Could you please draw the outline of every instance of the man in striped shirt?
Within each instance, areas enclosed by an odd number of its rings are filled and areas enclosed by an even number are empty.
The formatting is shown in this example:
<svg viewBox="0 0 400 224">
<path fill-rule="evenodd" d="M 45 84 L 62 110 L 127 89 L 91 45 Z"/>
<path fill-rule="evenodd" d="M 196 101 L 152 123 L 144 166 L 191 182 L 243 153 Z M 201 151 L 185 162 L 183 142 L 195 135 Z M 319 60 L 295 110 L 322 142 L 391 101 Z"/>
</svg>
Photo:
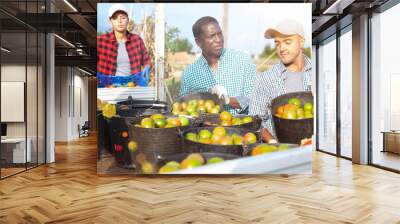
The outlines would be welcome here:
<svg viewBox="0 0 400 224">
<path fill-rule="evenodd" d="M 184 71 L 181 80 L 181 84 L 180 95 L 185 95 L 197 92 L 211 91 L 219 96 L 225 103 L 225 109 L 233 114 L 242 113 L 248 108 L 249 100 L 254 81 L 256 77 L 256 66 L 248 55 L 238 51 L 224 48 L 224 40 L 222 32 L 216 19 L 212 17 L 203 17 L 196 21 L 192 28 L 196 43 L 202 51 L 202 55 L 192 64 L 187 67 Z"/>
<path fill-rule="evenodd" d="M 264 36 L 268 39 L 274 39 L 276 47 L 276 52 L 280 59 L 278 63 L 274 65 L 272 69 L 258 76 L 250 99 L 249 114 L 254 115 L 259 115 L 263 117 L 262 129 L 261 131 L 262 137 L 265 142 L 274 143 L 278 142 L 274 139 L 275 134 L 272 123 L 271 101 L 275 98 L 286 93 L 301 91 L 311 91 L 311 63 L 309 58 L 304 55 L 304 33 L 302 25 L 293 20 L 283 20 L 273 29 L 267 29 Z"/>
</svg>

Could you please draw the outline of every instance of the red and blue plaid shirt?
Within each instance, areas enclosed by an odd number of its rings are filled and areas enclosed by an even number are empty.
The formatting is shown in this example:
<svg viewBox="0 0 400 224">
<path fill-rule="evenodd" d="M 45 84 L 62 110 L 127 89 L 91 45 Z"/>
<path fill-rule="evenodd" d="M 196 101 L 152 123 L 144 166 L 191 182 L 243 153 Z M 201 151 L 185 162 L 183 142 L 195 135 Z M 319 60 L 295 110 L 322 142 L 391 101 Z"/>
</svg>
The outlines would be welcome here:
<svg viewBox="0 0 400 224">
<path fill-rule="evenodd" d="M 97 37 L 97 55 L 98 59 L 97 64 L 97 72 L 101 73 L 105 75 L 115 75 L 117 66 L 118 42 L 115 37 L 114 32 L 110 32 Z M 151 64 L 150 58 L 147 51 L 143 41 L 140 36 L 136 34 L 128 33 L 126 42 L 125 42 L 130 62 L 131 74 L 136 74 L 142 70 L 142 66 L 144 67 Z"/>
</svg>

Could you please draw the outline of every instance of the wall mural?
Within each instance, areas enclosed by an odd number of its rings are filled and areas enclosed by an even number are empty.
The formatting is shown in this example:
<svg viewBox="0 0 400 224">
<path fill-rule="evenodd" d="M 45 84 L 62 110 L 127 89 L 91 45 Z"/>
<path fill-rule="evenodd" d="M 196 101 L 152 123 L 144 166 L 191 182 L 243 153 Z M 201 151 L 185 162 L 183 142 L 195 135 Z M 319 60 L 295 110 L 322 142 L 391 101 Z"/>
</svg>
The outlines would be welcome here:
<svg viewBox="0 0 400 224">
<path fill-rule="evenodd" d="M 291 4 L 211 3 L 207 4 L 179 3 L 99 3 L 97 20 L 97 81 L 98 157 L 97 170 L 99 174 L 311 174 L 312 139 L 314 132 L 314 113 L 311 56 L 311 4 Z"/>
</svg>

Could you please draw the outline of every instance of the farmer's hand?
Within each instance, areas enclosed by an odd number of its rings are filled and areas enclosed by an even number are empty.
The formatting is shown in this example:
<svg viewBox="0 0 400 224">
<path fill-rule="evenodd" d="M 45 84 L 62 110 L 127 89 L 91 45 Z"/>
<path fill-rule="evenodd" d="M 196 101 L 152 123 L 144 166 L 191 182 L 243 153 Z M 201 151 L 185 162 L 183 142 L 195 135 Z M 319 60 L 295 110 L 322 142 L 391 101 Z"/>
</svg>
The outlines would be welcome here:
<svg viewBox="0 0 400 224">
<path fill-rule="evenodd" d="M 266 128 L 262 128 L 264 129 L 261 129 L 261 133 L 262 139 L 263 141 L 270 144 L 274 144 L 277 143 L 277 140 L 275 139 L 274 138 Z"/>
<path fill-rule="evenodd" d="M 229 103 L 230 107 L 237 109 L 241 109 L 241 106 L 237 98 L 235 97 L 230 97 L 229 99 Z"/>
<path fill-rule="evenodd" d="M 272 139 L 267 142 L 270 144 L 276 144 L 279 142 L 275 139 Z"/>
<path fill-rule="evenodd" d="M 219 98 L 222 99 L 225 104 L 229 104 L 230 101 L 226 88 L 220 85 L 216 85 L 210 89 L 210 92 L 214 94 L 218 95 Z"/>
</svg>

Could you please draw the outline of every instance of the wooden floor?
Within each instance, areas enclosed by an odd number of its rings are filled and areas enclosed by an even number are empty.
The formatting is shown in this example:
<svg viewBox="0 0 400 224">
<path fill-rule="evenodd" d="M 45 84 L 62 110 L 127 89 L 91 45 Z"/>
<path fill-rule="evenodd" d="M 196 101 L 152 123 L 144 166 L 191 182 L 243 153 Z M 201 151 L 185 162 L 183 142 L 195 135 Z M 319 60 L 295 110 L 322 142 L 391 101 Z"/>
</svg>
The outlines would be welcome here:
<svg viewBox="0 0 400 224">
<path fill-rule="evenodd" d="M 25 167 L 21 168 L 22 167 L 18 167 L 16 168 L 1 168 L 1 176 L 2 178 L 18 173 L 26 170 Z"/>
<path fill-rule="evenodd" d="M 400 155 L 390 152 L 383 152 L 376 150 L 373 155 L 373 163 L 379 165 L 393 169 L 398 170 L 400 170 Z"/>
<path fill-rule="evenodd" d="M 3 178 L 19 173 L 24 171 L 28 169 L 31 169 L 37 166 L 37 164 L 27 164 L 27 167 L 25 167 L 25 164 L 18 164 L 18 166 L 16 167 L 5 167 L 7 168 L 2 167 L 1 170 L 1 178 Z"/>
<path fill-rule="evenodd" d="M 313 175 L 275 176 L 198 176 L 174 177 L 96 176 L 96 140 L 91 136 L 80 141 L 57 145 L 56 163 L 40 167 L 0 181 L 0 223 L 158 223 L 302 223 L 400 223 L 400 175 L 368 166 L 353 165 L 348 161 L 317 152 L 314 154 Z"/>
</svg>

